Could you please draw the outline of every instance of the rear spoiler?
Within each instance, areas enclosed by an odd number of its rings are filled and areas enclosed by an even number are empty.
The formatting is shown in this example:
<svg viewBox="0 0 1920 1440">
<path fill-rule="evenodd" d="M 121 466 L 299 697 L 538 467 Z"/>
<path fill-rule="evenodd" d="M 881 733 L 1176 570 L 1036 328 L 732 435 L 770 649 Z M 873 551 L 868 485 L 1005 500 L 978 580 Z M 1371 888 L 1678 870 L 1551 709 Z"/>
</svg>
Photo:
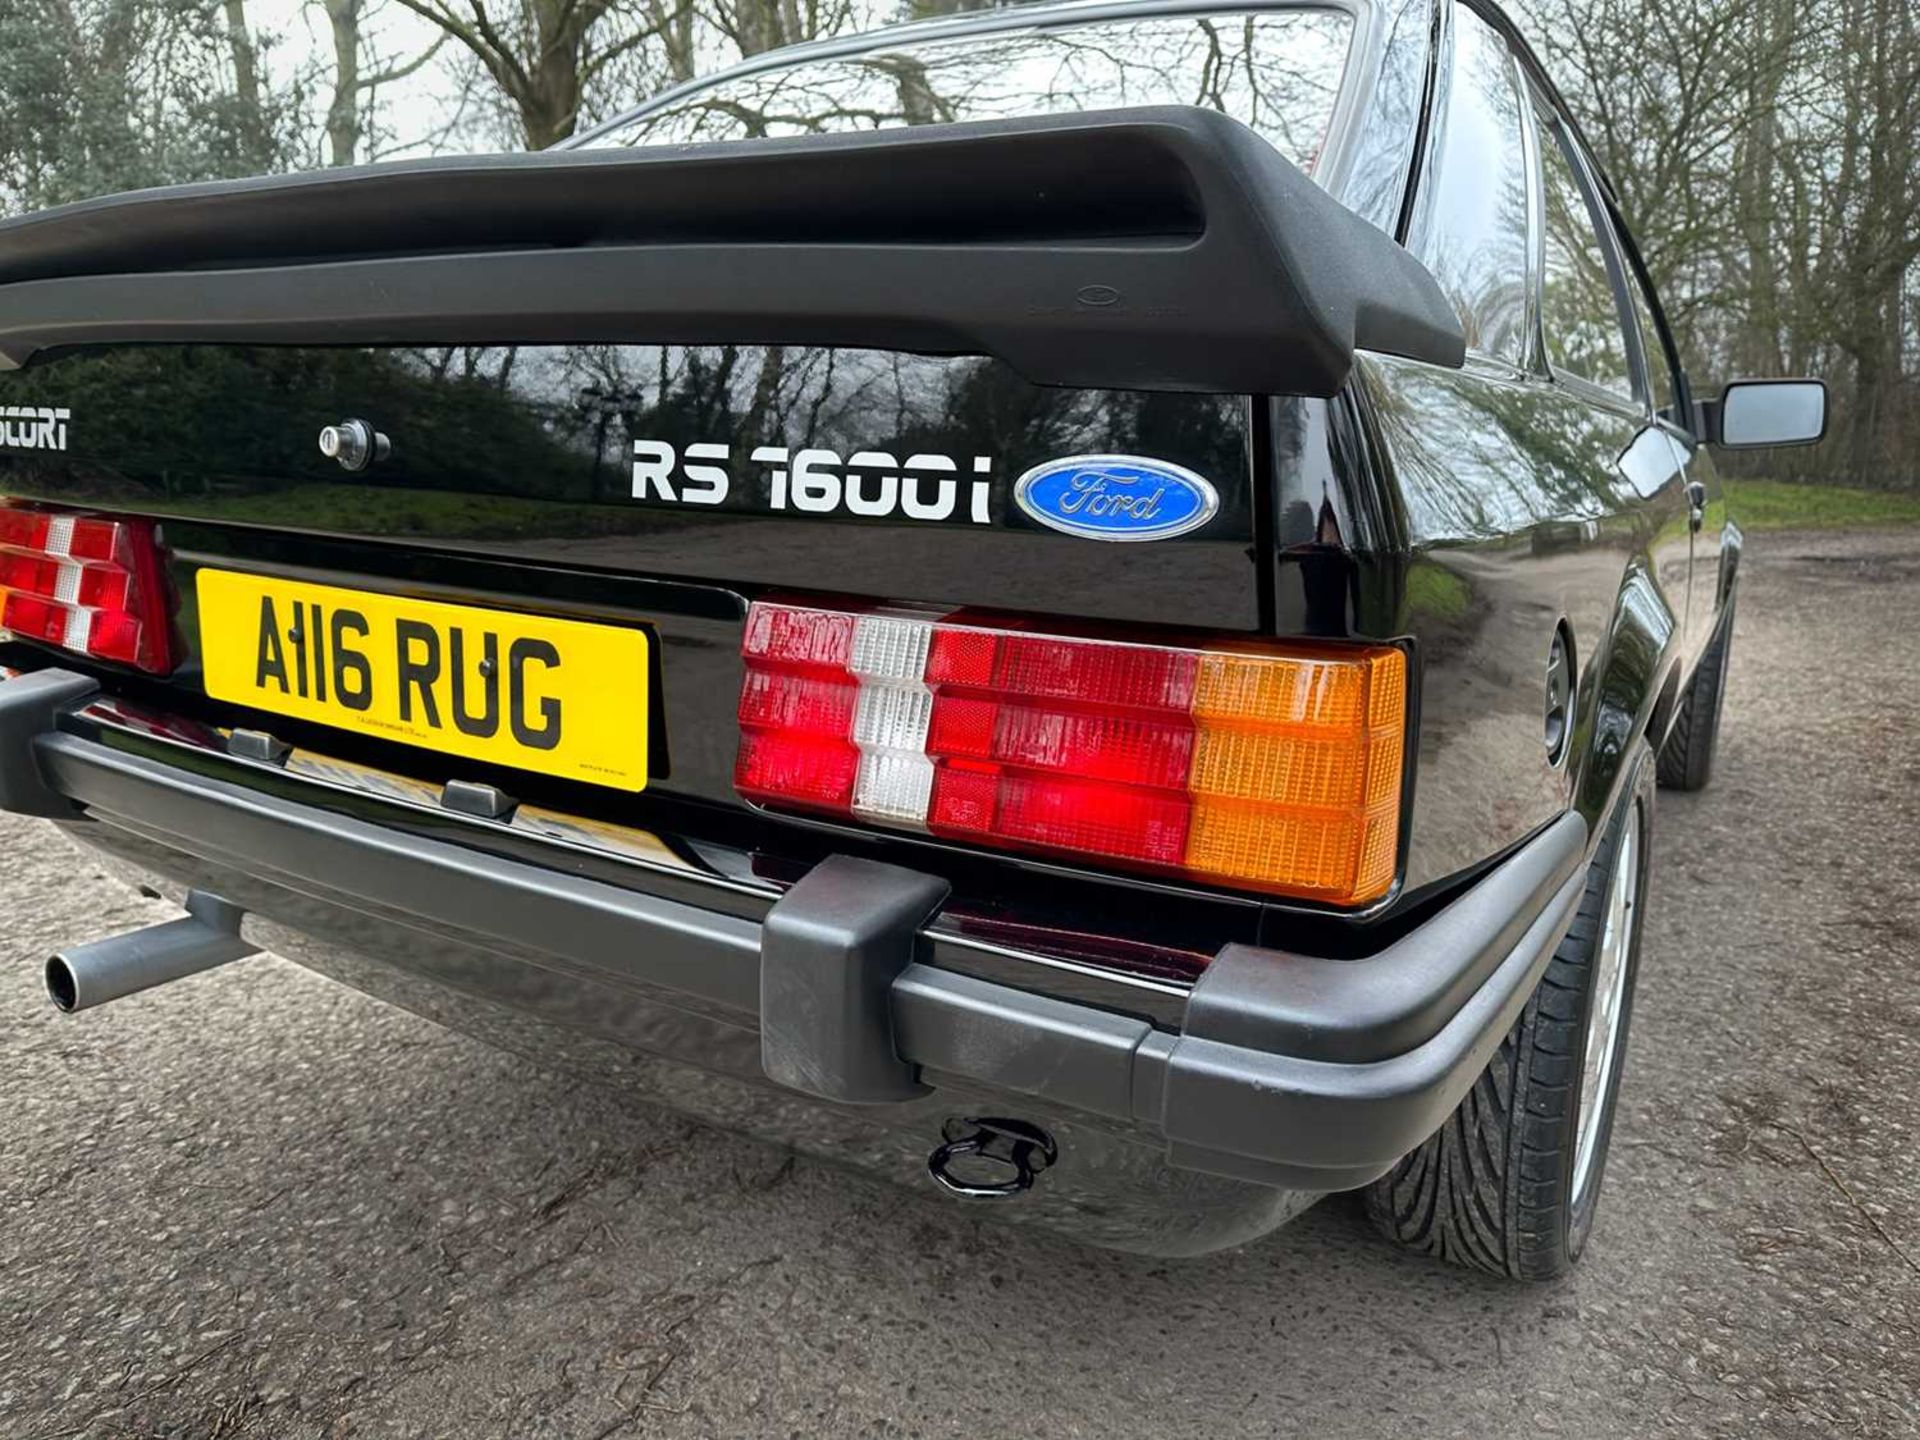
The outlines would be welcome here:
<svg viewBox="0 0 1920 1440">
<path fill-rule="evenodd" d="M 453 158 L 152 190 L 94 200 L 0 223 L 0 361 L 16 366 L 55 346 L 143 342 L 477 344 L 598 342 L 803 343 L 998 357 L 1035 384 L 1331 396 L 1344 383 L 1358 348 L 1457 367 L 1465 350 L 1457 319 L 1431 274 L 1392 240 L 1342 207 L 1247 127 L 1211 109 L 1166 107 L 724 144 Z"/>
</svg>

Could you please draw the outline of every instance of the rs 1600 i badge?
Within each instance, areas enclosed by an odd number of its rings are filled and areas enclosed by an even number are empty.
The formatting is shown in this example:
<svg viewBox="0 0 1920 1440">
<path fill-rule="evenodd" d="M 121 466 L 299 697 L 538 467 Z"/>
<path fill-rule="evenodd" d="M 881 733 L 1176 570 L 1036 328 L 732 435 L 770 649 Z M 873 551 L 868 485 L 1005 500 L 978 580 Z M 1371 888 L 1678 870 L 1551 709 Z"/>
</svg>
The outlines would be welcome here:
<svg viewBox="0 0 1920 1440">
<path fill-rule="evenodd" d="M 1149 541 L 1186 534 L 1209 522 L 1219 509 L 1219 496 L 1210 482 L 1195 472 L 1162 460 L 1123 455 L 1094 454 L 1074 456 L 1048 462 L 1025 472 L 1015 485 L 1015 499 L 1021 510 L 1040 523 L 1068 534 L 1107 541 Z"/>
<path fill-rule="evenodd" d="M 736 467 L 727 443 L 693 443 L 680 452 L 666 441 L 636 439 L 633 444 L 632 498 L 674 504 L 874 518 L 901 517 L 922 522 L 956 520 L 983 525 L 991 523 L 991 458 L 973 455 L 968 462 L 943 454 L 915 453 L 902 461 L 887 452 L 859 451 L 846 458 L 830 449 L 759 446 L 750 452 L 748 467 Z"/>
</svg>

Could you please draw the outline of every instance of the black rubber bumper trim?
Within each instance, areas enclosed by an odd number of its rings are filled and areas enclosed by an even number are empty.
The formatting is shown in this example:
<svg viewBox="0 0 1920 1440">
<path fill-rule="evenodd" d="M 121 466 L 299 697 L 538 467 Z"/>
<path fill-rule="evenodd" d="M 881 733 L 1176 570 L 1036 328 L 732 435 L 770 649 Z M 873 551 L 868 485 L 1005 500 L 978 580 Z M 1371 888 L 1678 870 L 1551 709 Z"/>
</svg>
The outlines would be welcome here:
<svg viewBox="0 0 1920 1440">
<path fill-rule="evenodd" d="M 1587 826 L 1572 813 L 1545 828 L 1439 915 L 1373 958 L 1332 962 L 1242 948 L 1197 986 L 1180 1035 L 1135 1020 L 915 965 L 892 987 L 894 1025 L 901 1052 L 925 1067 L 1151 1127 L 1166 1138 L 1174 1165 L 1304 1191 L 1351 1189 L 1376 1179 L 1435 1130 L 1462 1098 L 1522 1009 L 1576 911 L 1584 881 Z M 1276 983 L 1291 969 L 1304 969 L 1314 981 L 1292 1004 L 1276 1003 Z M 1334 1051 L 1368 1055 L 1361 1060 L 1325 1058 Z"/>
<path fill-rule="evenodd" d="M 1434 1039 L 1526 940 L 1548 898 L 1561 888 L 1585 850 L 1586 825 L 1568 813 L 1515 853 L 1486 882 L 1473 886 L 1425 924 L 1364 961 L 1338 960 L 1241 945 L 1227 945 L 1202 975 L 1190 995 L 1183 1030 L 1189 1036 L 1253 1050 L 1335 1062 L 1373 1062 L 1405 1053 Z"/>
<path fill-rule="evenodd" d="M 1521 1012 L 1573 918 L 1584 887 L 1587 826 L 1572 813 L 1549 826 L 1439 915 L 1375 958 L 1314 964 L 1346 967 L 1345 984 L 1321 975 L 1286 1004 L 1275 1004 L 1276 987 L 1303 968 L 1296 957 L 1275 954 L 1271 969 L 1248 984 L 1250 957 L 1228 974 L 1197 1016 L 1191 1001 L 1186 1029 L 1165 1055 L 1161 1118 L 1177 1165 L 1306 1189 L 1348 1189 L 1374 1180 L 1435 1131 L 1461 1100 Z M 1324 1057 L 1371 1052 L 1372 1058 L 1356 1061 Z M 1399 1037 L 1422 1036 L 1405 1049 L 1396 1049 Z"/>
<path fill-rule="evenodd" d="M 42 770 L 33 744 L 34 738 L 52 729 L 59 714 L 80 705 L 100 689 L 96 681 L 78 674 L 55 669 L 19 675 L 4 681 L 0 702 L 0 811 L 49 818 L 73 818 L 77 812 L 73 802 L 52 788 Z"/>
<path fill-rule="evenodd" d="M 187 772 L 66 734 L 41 735 L 33 745 L 51 782 L 93 815 L 316 899 L 360 901 L 370 913 L 407 915 L 431 928 L 547 954 L 608 976 L 681 992 L 750 1016 L 759 1009 L 760 926 L 756 922 L 407 834 Z"/>
<path fill-rule="evenodd" d="M 1341 961 L 1229 946 L 1194 989 L 1183 1031 L 923 964 L 943 887 L 937 879 L 886 865 L 822 865 L 819 885 L 796 885 L 761 922 L 411 835 L 134 755 L 68 733 L 30 728 L 61 683 L 48 677 L 35 686 L 0 682 L 0 774 L 33 773 L 44 787 L 0 790 L 0 799 L 77 801 L 93 817 L 274 885 L 465 939 L 509 956 L 551 956 L 555 965 L 682 995 L 762 1025 L 763 1000 L 778 996 L 776 1079 L 829 1098 L 887 1100 L 957 1081 L 1088 1113 L 1164 1142 L 1172 1165 L 1298 1190 L 1345 1190 L 1374 1179 L 1435 1130 L 1469 1087 L 1525 1003 L 1575 912 L 1584 879 L 1587 826 L 1573 813 L 1547 826 L 1426 923 L 1371 958 Z"/>
</svg>

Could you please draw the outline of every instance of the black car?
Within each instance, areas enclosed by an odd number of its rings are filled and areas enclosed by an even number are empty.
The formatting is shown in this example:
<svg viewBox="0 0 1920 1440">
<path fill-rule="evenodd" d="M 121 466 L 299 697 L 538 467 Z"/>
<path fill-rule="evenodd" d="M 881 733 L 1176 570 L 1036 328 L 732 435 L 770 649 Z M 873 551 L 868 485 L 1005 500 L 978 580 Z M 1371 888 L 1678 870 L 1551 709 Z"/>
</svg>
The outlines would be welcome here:
<svg viewBox="0 0 1920 1440">
<path fill-rule="evenodd" d="M 1521 1279 L 1564 1271 L 1587 1241 L 1626 1047 L 1658 782 L 1698 788 L 1712 765 L 1741 556 L 1709 447 L 1815 440 L 1825 421 L 1818 382 L 1744 382 L 1696 399 L 1616 204 L 1554 89 L 1502 13 L 1480 0 L 1136 1 L 994 11 L 770 54 L 670 93 L 557 153 L 431 161 L 112 196 L 0 225 L 0 809 L 43 816 L 185 903 L 187 919 L 70 949 L 46 963 L 51 997 L 72 1012 L 266 948 L 405 1007 L 621 1084 L 681 1111 L 1102 1245 L 1186 1255 L 1251 1240 L 1331 1192 L 1354 1190 L 1397 1243 Z"/>
</svg>

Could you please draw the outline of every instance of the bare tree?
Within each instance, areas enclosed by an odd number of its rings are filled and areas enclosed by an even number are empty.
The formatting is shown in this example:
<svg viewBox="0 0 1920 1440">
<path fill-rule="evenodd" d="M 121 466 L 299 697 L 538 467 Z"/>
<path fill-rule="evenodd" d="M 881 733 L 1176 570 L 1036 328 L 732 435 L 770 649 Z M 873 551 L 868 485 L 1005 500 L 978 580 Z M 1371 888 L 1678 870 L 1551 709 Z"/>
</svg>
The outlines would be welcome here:
<svg viewBox="0 0 1920 1440">
<path fill-rule="evenodd" d="M 413 59 L 383 66 L 376 61 L 371 71 L 363 71 L 366 41 L 364 25 L 369 9 L 367 0 L 321 0 L 329 21 L 334 59 L 334 76 L 331 98 L 326 115 L 327 163 L 331 166 L 349 166 L 359 159 L 367 128 L 367 113 L 380 87 L 400 81 L 420 70 L 435 57 L 448 37 L 443 33 L 427 48 Z"/>
<path fill-rule="evenodd" d="M 1914 130 L 1920 126 L 1920 40 L 1911 6 L 1900 0 L 1840 0 L 1842 28 L 1834 37 L 1835 78 L 1840 82 L 1844 115 L 1823 223 L 1834 253 L 1831 268 L 1835 343 L 1852 363 L 1855 382 L 1846 426 L 1847 462 L 1853 475 L 1870 479 L 1898 469 L 1913 484 L 1910 422 L 1915 408 L 1913 376 L 1902 373 L 1907 281 L 1920 255 L 1920 167 Z"/>
<path fill-rule="evenodd" d="M 659 42 L 662 78 L 666 84 L 678 84 L 693 80 L 699 69 L 699 10 L 694 0 L 648 0 L 647 17 L 652 32 Z"/>
<path fill-rule="evenodd" d="M 28 209 L 122 189 L 282 168 L 300 159 L 306 114 L 301 76 L 275 81 L 260 63 L 261 46 L 249 27 L 243 0 L 0 0 L 0 47 L 6 54 L 6 83 L 0 86 L 0 209 Z"/>
<path fill-rule="evenodd" d="M 1692 370 L 1706 382 L 1735 373 L 1819 373 L 1828 379 L 1835 401 L 1834 445 L 1734 463 L 1738 469 L 1877 485 L 1920 486 L 1920 382 L 1913 304 L 1920 250 L 1920 21 L 1910 0 L 1758 0 L 1746 6 L 1703 0 L 1528 0 L 1532 34 L 1576 111 L 1656 274 Z"/>
<path fill-rule="evenodd" d="M 326 118 L 329 166 L 351 165 L 356 157 L 362 128 L 360 102 L 361 87 L 359 79 L 361 40 L 360 23 L 364 0 L 325 0 L 325 9 L 329 19 L 335 63 L 333 91 Z"/>
<path fill-rule="evenodd" d="M 423 0 L 399 0 L 403 5 L 437 26 L 474 55 L 515 108 L 528 149 L 543 149 L 573 134 L 581 118 L 583 98 L 592 82 L 608 67 L 655 36 L 661 20 L 631 0 Z"/>
<path fill-rule="evenodd" d="M 235 95 L 244 135 L 263 135 L 261 89 L 258 58 L 245 13 L 245 0 L 223 0 L 225 27 L 235 78 Z"/>
<path fill-rule="evenodd" d="M 721 32 L 743 57 L 751 57 L 778 47 L 837 33 L 848 27 L 854 13 L 850 0 L 706 0 L 705 14 L 715 28 Z"/>
</svg>

